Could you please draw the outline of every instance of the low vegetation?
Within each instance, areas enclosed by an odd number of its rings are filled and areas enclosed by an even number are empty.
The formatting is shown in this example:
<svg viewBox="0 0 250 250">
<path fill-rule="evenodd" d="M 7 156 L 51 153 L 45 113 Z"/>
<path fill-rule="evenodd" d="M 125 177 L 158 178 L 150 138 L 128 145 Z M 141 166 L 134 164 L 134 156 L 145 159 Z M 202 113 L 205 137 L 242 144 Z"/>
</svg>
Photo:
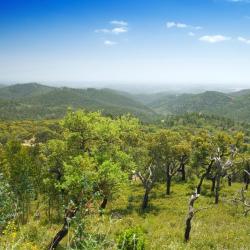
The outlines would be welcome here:
<svg viewBox="0 0 250 250">
<path fill-rule="evenodd" d="M 221 121 L 208 117 L 191 114 L 184 124 L 182 119 L 176 118 L 153 125 L 144 125 L 137 119 L 127 115 L 116 118 L 104 117 L 98 112 L 81 111 L 69 111 L 62 121 L 39 121 L 5 122 L 1 124 L 0 168 L 1 196 L 0 242 L 3 249 L 217 249 L 249 249 L 249 195 L 248 191 L 250 158 L 247 125 L 237 124 L 230 121 L 220 128 L 215 125 Z M 198 126 L 202 120 L 203 126 Z"/>
</svg>

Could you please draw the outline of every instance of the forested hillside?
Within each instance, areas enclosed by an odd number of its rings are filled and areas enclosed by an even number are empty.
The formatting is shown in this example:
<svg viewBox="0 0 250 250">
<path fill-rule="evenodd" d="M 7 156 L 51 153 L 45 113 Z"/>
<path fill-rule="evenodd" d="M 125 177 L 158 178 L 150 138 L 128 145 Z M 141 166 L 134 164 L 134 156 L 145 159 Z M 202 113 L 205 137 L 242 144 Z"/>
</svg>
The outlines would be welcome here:
<svg viewBox="0 0 250 250">
<path fill-rule="evenodd" d="M 230 93 L 229 94 L 213 91 L 209 91 L 199 94 L 189 94 L 173 95 L 165 94 L 153 95 L 151 98 L 152 102 L 148 102 L 150 99 L 150 97 L 140 96 L 140 100 L 142 100 L 144 104 L 161 114 L 183 114 L 187 112 L 202 112 L 208 114 L 215 114 L 215 115 L 228 117 L 235 120 L 246 121 L 250 121 L 250 94 L 249 90 L 246 90 L 238 92 Z"/>
<path fill-rule="evenodd" d="M 93 88 L 85 89 L 59 88 L 50 87 L 34 83 L 29 84 L 18 84 L 5 87 L 0 89 L 0 119 L 8 120 L 35 119 L 41 119 L 62 118 L 70 106 L 72 109 L 83 108 L 92 111 L 101 110 L 105 115 L 117 116 L 129 113 L 140 118 L 144 121 L 151 122 L 159 118 L 159 116 L 154 111 L 142 104 L 118 92 L 108 89 L 104 89 L 98 90 Z"/>
<path fill-rule="evenodd" d="M 145 122 L 151 122 L 158 121 L 169 115 L 179 115 L 187 113 L 201 113 L 231 118 L 236 121 L 250 121 L 250 91 L 246 90 L 230 93 L 224 93 L 213 91 L 209 91 L 198 94 L 182 94 L 176 95 L 167 93 L 147 94 L 134 94 L 108 89 L 97 89 L 91 88 L 87 89 L 59 88 L 46 86 L 34 83 L 28 84 L 17 84 L 0 88 L 0 118 L 5 120 L 28 119 L 41 119 L 62 118 L 69 107 L 75 109 L 80 108 L 84 108 L 91 111 L 101 111 L 106 115 L 117 116 L 130 113 Z"/>
<path fill-rule="evenodd" d="M 248 249 L 250 244 L 249 231 L 250 198 L 248 188 L 250 180 L 250 125 L 244 115 L 248 114 L 248 90 L 227 94 L 216 92 L 207 92 L 199 94 L 169 95 L 162 93 L 151 95 L 137 95 L 105 89 L 78 89 L 49 87 L 33 83 L 0 88 L 1 123 L 0 128 L 0 245 L 3 249 L 38 250 L 42 249 L 89 250 L 115 249 L 119 250 L 172 249 Z"/>
<path fill-rule="evenodd" d="M 1 122 L 0 132 L 0 244 L 3 249 L 63 249 L 67 250 L 86 249 L 122 249 L 126 250 L 161 249 L 249 249 L 249 196 L 248 185 L 250 180 L 249 127 L 248 123 L 238 123 L 226 118 L 193 113 L 177 116 L 171 116 L 157 124 L 144 126 L 138 119 L 127 116 L 114 118 L 103 116 L 99 113 L 80 110 L 76 112 L 69 111 L 62 120 L 40 121 L 9 121 Z"/>
</svg>

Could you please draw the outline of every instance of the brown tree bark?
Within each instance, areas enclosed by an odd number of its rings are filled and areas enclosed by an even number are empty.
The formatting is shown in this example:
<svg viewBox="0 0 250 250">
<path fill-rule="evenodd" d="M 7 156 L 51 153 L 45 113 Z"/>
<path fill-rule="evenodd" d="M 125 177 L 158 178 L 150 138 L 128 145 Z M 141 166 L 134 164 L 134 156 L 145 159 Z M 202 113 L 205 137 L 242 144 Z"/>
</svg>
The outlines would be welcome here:
<svg viewBox="0 0 250 250">
<path fill-rule="evenodd" d="M 182 181 L 186 181 L 186 173 L 185 164 L 182 162 L 180 165 L 180 169 L 182 177 Z"/>
<path fill-rule="evenodd" d="M 72 208 L 68 208 L 65 213 L 64 222 L 63 226 L 62 226 L 61 230 L 59 230 L 51 242 L 48 247 L 48 250 L 52 250 L 57 248 L 57 247 L 61 241 L 68 233 L 69 228 L 70 226 L 70 222 L 71 220 L 75 215 L 77 211 L 76 207 L 73 206 Z"/>
<path fill-rule="evenodd" d="M 194 208 L 194 204 L 197 199 L 198 199 L 199 195 L 196 190 L 196 192 L 191 196 L 189 203 L 189 209 L 188 214 L 186 220 L 186 225 L 185 229 L 184 238 L 185 242 L 188 242 L 190 238 L 190 234 L 191 230 L 192 227 L 191 222 L 193 218 L 195 213 Z"/>
<path fill-rule="evenodd" d="M 172 176 L 168 174 L 167 173 L 166 182 L 166 195 L 170 195 L 171 189 L 171 182 Z"/>
<path fill-rule="evenodd" d="M 228 175 L 228 186 L 232 186 L 232 176 L 230 175 Z"/>
<path fill-rule="evenodd" d="M 221 175 L 219 172 L 216 177 L 215 193 L 215 204 L 218 204 L 219 202 L 219 195 L 220 187 Z"/>
<path fill-rule="evenodd" d="M 250 173 L 246 170 L 244 170 L 244 178 L 245 186 L 245 190 L 248 190 L 248 188 L 250 180 Z"/>
<path fill-rule="evenodd" d="M 102 202 L 100 206 L 100 210 L 101 208 L 102 210 L 106 208 L 108 200 L 108 198 L 106 197 L 104 197 Z"/>
<path fill-rule="evenodd" d="M 211 192 L 214 193 L 215 191 L 216 178 L 214 177 L 212 177 L 211 180 L 212 181 Z"/>
<path fill-rule="evenodd" d="M 141 181 L 145 190 L 145 191 L 143 198 L 141 207 L 143 211 L 144 210 L 148 207 L 149 194 L 152 189 L 154 185 L 155 180 L 153 172 L 153 169 L 151 165 L 148 167 L 148 171 L 147 176 L 143 176 L 139 171 L 137 174 L 137 175 Z"/>
<path fill-rule="evenodd" d="M 149 195 L 150 190 L 146 189 L 145 192 L 142 203 L 142 210 L 144 210 L 148 207 L 148 203 Z"/>
<path fill-rule="evenodd" d="M 201 189 L 204 179 L 208 176 L 211 171 L 212 166 L 214 162 L 214 160 L 211 160 L 211 161 L 206 170 L 205 173 L 203 173 L 197 186 L 197 194 L 200 194 L 201 193 Z"/>
</svg>

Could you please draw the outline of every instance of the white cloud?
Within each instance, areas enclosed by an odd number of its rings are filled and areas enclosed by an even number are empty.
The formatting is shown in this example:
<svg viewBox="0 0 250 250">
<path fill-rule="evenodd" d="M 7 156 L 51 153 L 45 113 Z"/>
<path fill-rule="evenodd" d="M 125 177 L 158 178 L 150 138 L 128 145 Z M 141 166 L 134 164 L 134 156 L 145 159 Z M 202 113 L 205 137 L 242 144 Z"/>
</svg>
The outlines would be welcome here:
<svg viewBox="0 0 250 250">
<path fill-rule="evenodd" d="M 169 22 L 166 23 L 167 28 L 175 28 L 173 27 L 178 28 L 188 28 L 188 25 L 183 23 Z"/>
<path fill-rule="evenodd" d="M 118 27 L 111 30 L 111 32 L 115 34 L 125 33 L 129 30 L 125 27 Z"/>
<path fill-rule="evenodd" d="M 107 33 L 119 35 L 118 34 L 129 32 L 128 31 L 127 27 L 115 27 L 117 28 L 109 29 L 98 29 L 94 31 L 97 33 L 104 33 L 108 34 Z"/>
<path fill-rule="evenodd" d="M 117 35 L 128 32 L 128 23 L 124 21 L 123 21 L 114 20 L 109 22 L 110 24 L 116 26 L 116 27 L 111 28 L 107 28 L 99 29 L 95 30 L 96 33 L 100 33 L 113 34 Z"/>
<path fill-rule="evenodd" d="M 191 29 L 200 30 L 203 28 L 200 26 L 194 26 L 183 23 L 177 22 L 170 21 L 172 22 L 168 22 L 167 21 L 166 26 L 168 29 L 173 28 L 187 29 Z"/>
<path fill-rule="evenodd" d="M 110 24 L 118 26 L 128 26 L 128 23 L 124 21 L 120 20 L 114 20 L 110 22 Z"/>
<path fill-rule="evenodd" d="M 196 27 L 190 26 L 196 30 L 201 30 L 204 29 L 200 26 L 194 26 Z"/>
<path fill-rule="evenodd" d="M 250 46 L 250 39 L 247 39 L 243 37 L 238 37 L 238 41 L 242 42 L 246 44 L 249 44 Z"/>
<path fill-rule="evenodd" d="M 232 39 L 231 37 L 227 37 L 222 35 L 205 35 L 207 36 L 203 36 L 198 39 L 201 41 L 211 43 L 216 43 L 226 41 L 228 41 Z"/>
<path fill-rule="evenodd" d="M 109 46 L 113 46 L 117 44 L 118 43 L 113 41 L 107 40 L 105 40 L 104 43 L 104 45 Z"/>
<path fill-rule="evenodd" d="M 189 31 L 188 36 L 194 37 L 195 35 L 195 33 L 191 32 L 190 33 Z"/>
</svg>

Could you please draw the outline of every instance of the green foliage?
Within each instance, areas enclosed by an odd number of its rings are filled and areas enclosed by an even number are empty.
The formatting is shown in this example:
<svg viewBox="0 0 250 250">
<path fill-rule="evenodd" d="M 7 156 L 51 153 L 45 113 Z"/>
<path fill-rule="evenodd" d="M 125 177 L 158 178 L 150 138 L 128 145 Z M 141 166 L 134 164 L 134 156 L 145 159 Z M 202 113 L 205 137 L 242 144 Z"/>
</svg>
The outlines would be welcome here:
<svg viewBox="0 0 250 250">
<path fill-rule="evenodd" d="M 222 174 L 230 174 L 234 181 L 242 181 L 242 169 L 249 169 L 249 141 L 248 132 L 242 125 L 236 129 L 233 124 L 228 124 L 228 130 L 216 126 L 222 121 L 205 116 L 193 114 L 172 118 L 157 125 L 140 124 L 139 120 L 128 115 L 115 118 L 104 116 L 99 112 L 89 112 L 85 110 L 69 111 L 62 121 L 43 121 L 5 122 L 0 125 L 0 170 L 2 174 L 0 181 L 0 228 L 6 228 L 0 242 L 6 248 L 15 247 L 19 249 L 41 249 L 49 243 L 65 222 L 69 232 L 60 243 L 62 249 L 114 249 L 117 241 L 119 249 L 197 249 L 214 247 L 218 242 L 219 248 L 236 249 L 250 245 L 247 237 L 247 222 L 236 208 L 233 208 L 224 201 L 231 198 L 241 185 L 234 183 L 232 187 L 226 187 L 225 178 L 221 178 L 221 203 L 214 207 L 212 212 L 206 210 L 201 216 L 197 215 L 197 222 L 192 229 L 191 242 L 187 244 L 183 243 L 183 231 L 188 199 L 211 160 L 220 153 L 220 159 L 223 163 L 227 161 L 233 148 L 237 146 L 237 156 L 233 161 L 233 168 Z M 202 190 L 201 197 L 197 202 L 197 208 L 211 206 L 213 193 L 211 189 L 210 177 L 206 176 Z M 227 230 L 229 239 L 238 237 L 246 240 L 240 245 L 236 242 L 225 242 L 225 229 L 218 224 L 218 216 L 223 218 L 223 225 Z M 186 180 L 180 184 L 180 168 L 184 164 L 187 171 Z M 174 187 L 169 196 L 164 196 L 166 179 Z M 139 208 L 143 197 L 143 201 L 150 199 L 150 206 L 143 212 Z M 14 205 L 19 213 L 13 222 Z M 214 165 L 211 174 L 216 173 L 216 165 Z M 95 90 L 89 90 L 94 96 Z M 117 232 L 122 232 L 117 238 Z M 18 226 L 14 227 L 16 221 Z"/>
<path fill-rule="evenodd" d="M 130 229 L 126 229 L 123 233 L 122 232 L 118 238 L 118 249 L 123 250 L 144 250 L 145 248 L 145 240 L 143 231 L 139 228 L 128 228 Z"/>
<path fill-rule="evenodd" d="M 227 117 L 232 119 L 236 121 L 238 120 L 243 121 L 249 121 L 249 91 L 244 94 L 240 94 L 240 92 L 232 93 L 227 93 L 229 94 L 213 91 L 205 91 L 207 92 L 196 94 L 182 94 L 178 95 L 164 94 L 158 96 L 151 102 L 146 104 L 148 107 L 161 114 L 179 115 L 187 113 L 201 113 L 220 116 Z"/>
<path fill-rule="evenodd" d="M 103 89 L 99 90 L 91 88 L 87 89 L 82 89 L 60 88 L 50 87 L 33 83 L 34 84 L 19 84 L 0 88 L 0 119 L 12 120 L 29 119 L 41 119 L 62 118 L 66 113 L 68 107 L 72 107 L 74 109 L 85 108 L 86 110 L 93 111 L 102 110 L 103 114 L 116 117 L 129 113 L 140 118 L 145 121 L 153 121 L 159 117 L 156 113 L 149 108 L 127 96 L 120 93 L 120 92 L 108 89 Z"/>
<path fill-rule="evenodd" d="M 64 190 L 66 195 L 67 193 L 68 199 L 78 200 L 79 198 L 84 199 L 89 199 L 94 192 L 93 190 L 97 180 L 97 174 L 95 171 L 93 159 L 89 158 L 86 154 L 82 156 L 80 155 L 75 157 L 68 163 L 64 163 L 63 170 L 63 174 L 61 182 L 58 186 L 60 190 Z M 79 197 L 80 194 L 83 197 Z"/>
<path fill-rule="evenodd" d="M 2 230 L 9 221 L 15 217 L 15 213 L 17 212 L 15 209 L 16 202 L 15 199 L 13 192 L 12 192 L 10 187 L 7 182 L 3 179 L 3 175 L 1 173 L 0 176 L 0 219 L 0 234 Z"/>
</svg>

